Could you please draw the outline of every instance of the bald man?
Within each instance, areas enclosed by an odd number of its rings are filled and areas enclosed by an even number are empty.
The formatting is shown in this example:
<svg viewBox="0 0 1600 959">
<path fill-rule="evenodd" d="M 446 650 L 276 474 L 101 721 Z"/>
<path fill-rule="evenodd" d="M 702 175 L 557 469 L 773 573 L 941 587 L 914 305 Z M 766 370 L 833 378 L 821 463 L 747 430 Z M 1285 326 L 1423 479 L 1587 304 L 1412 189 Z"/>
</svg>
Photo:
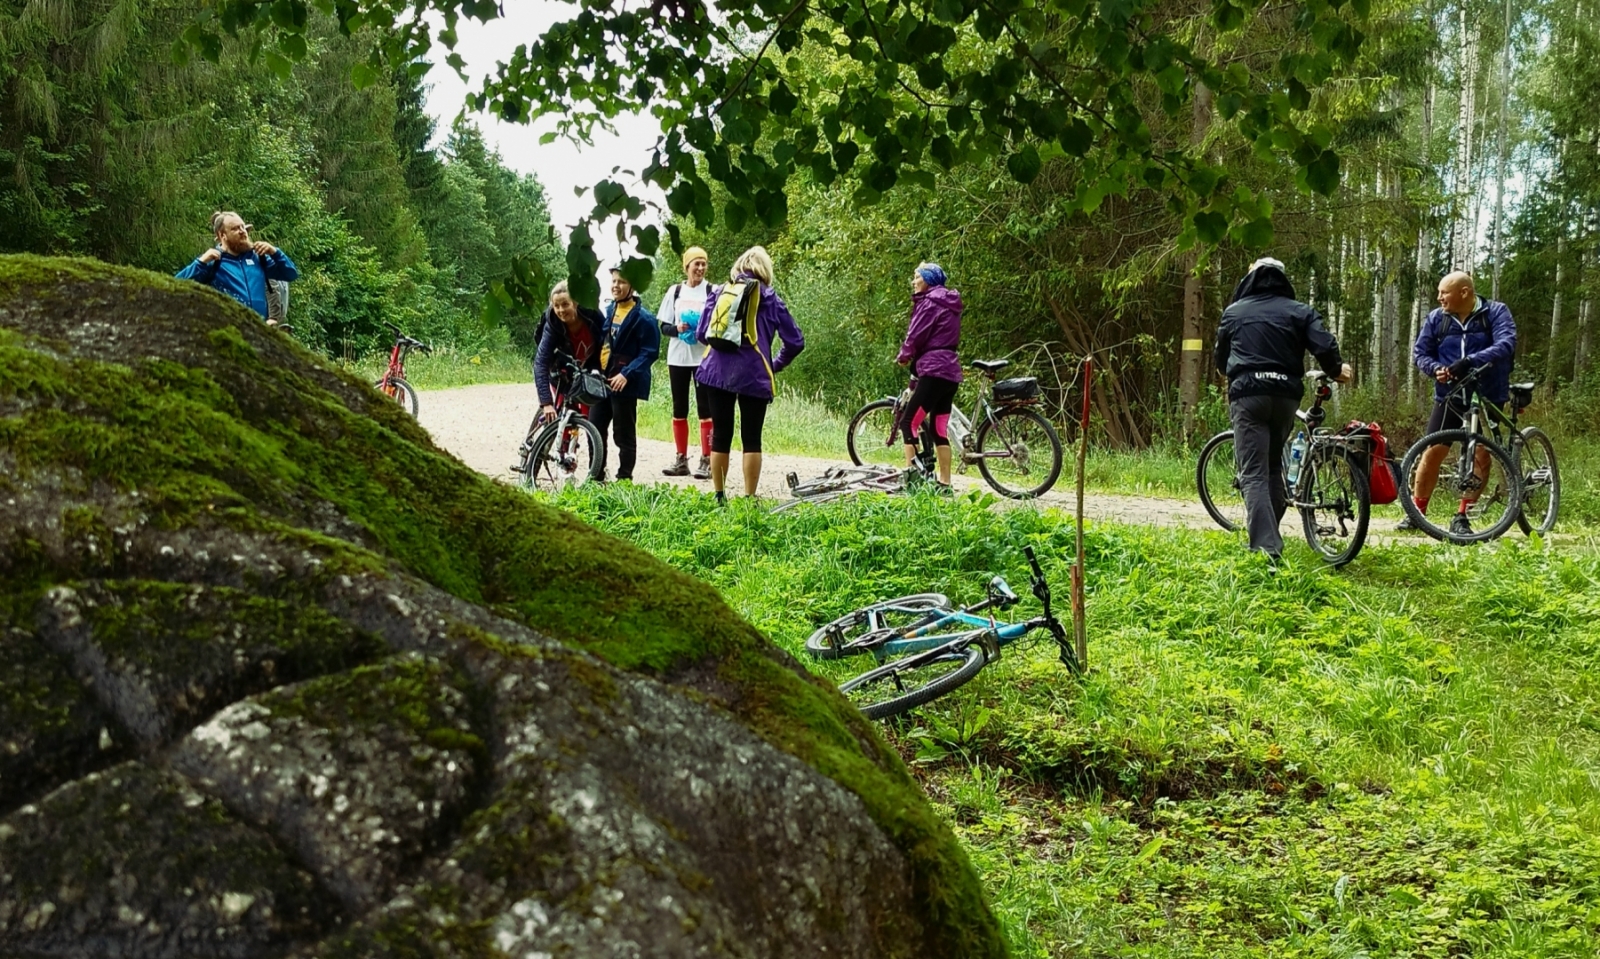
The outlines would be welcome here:
<svg viewBox="0 0 1600 959">
<path fill-rule="evenodd" d="M 1437 292 L 1440 307 L 1432 311 L 1423 324 L 1413 349 L 1415 367 L 1435 380 L 1435 402 L 1426 432 L 1463 427 L 1464 396 L 1446 400 L 1454 382 L 1479 367 L 1488 366 L 1475 385 L 1488 401 L 1503 405 L 1509 398 L 1509 382 L 1516 342 L 1516 326 L 1507 305 L 1477 296 L 1471 276 L 1463 272 L 1451 272 L 1440 281 Z M 1412 481 L 1413 500 L 1425 515 L 1443 458 L 1449 453 L 1447 446 L 1435 446 L 1424 452 Z M 1474 499 L 1462 498 L 1450 530 L 1463 534 L 1472 532 L 1467 512 Z M 1487 451 L 1480 451 L 1476 472 L 1486 477 L 1489 465 Z M 1414 529 L 1408 518 L 1398 528 Z"/>
</svg>

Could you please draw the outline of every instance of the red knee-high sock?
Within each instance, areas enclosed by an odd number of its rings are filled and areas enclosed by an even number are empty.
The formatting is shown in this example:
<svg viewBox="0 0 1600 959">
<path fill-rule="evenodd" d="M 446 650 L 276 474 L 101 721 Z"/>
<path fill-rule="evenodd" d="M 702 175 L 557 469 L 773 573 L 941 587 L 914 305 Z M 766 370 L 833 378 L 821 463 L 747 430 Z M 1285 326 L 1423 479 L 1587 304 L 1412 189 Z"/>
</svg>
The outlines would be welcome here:
<svg viewBox="0 0 1600 959">
<path fill-rule="evenodd" d="M 703 457 L 709 457 L 711 453 L 712 421 L 708 419 L 702 419 L 700 422 L 700 432 L 701 452 Z"/>
<path fill-rule="evenodd" d="M 672 419 L 672 429 L 677 455 L 681 457 L 687 455 L 688 431 L 688 419 L 676 419 Z"/>
</svg>

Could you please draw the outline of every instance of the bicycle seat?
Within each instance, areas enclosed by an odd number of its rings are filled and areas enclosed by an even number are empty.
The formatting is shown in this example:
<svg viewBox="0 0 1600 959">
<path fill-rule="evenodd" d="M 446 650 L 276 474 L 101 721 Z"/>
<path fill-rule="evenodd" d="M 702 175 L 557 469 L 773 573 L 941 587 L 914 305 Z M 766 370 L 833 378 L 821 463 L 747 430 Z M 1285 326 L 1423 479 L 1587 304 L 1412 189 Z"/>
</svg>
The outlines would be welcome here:
<svg viewBox="0 0 1600 959">
<path fill-rule="evenodd" d="M 1524 383 L 1517 383 L 1509 384 L 1509 389 L 1521 391 L 1533 391 L 1535 387 L 1535 382 L 1526 382 Z"/>
<path fill-rule="evenodd" d="M 1005 608 L 1013 605 L 1019 601 L 1019 597 L 1009 586 L 1001 576 L 994 576 L 988 585 L 988 596 L 998 606 Z"/>
<path fill-rule="evenodd" d="M 980 360 L 969 363 L 971 367 L 990 374 L 995 373 L 1010 365 L 1010 360 Z"/>
<path fill-rule="evenodd" d="M 1320 381 L 1328 378 L 1326 372 L 1320 369 L 1314 369 L 1304 372 L 1304 378 L 1313 381 Z"/>
</svg>

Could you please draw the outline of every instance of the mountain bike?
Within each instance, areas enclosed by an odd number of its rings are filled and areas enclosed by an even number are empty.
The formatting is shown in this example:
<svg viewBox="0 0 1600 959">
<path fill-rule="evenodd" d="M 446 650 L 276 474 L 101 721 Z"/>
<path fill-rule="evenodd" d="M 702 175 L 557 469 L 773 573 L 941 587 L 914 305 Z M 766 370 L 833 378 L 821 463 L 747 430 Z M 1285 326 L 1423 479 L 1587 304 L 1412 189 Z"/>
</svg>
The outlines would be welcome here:
<svg viewBox="0 0 1600 959">
<path fill-rule="evenodd" d="M 1527 533 L 1547 533 L 1553 526 L 1559 509 L 1560 481 L 1553 445 L 1546 434 L 1534 425 L 1518 429 L 1517 415 L 1532 402 L 1533 383 L 1512 384 L 1505 408 L 1488 400 L 1476 386 L 1488 365 L 1467 372 L 1443 398 L 1461 414 L 1462 427 L 1426 434 L 1408 449 L 1401 463 L 1400 503 L 1413 525 L 1438 540 L 1459 544 L 1480 542 L 1502 535 L 1515 522 Z M 1453 518 L 1447 527 L 1434 523 L 1415 502 L 1412 492 L 1416 471 L 1430 450 L 1441 448 L 1438 480 L 1434 490 L 1467 504 L 1465 524 L 1460 524 Z"/>
<path fill-rule="evenodd" d="M 567 354 L 556 352 L 553 358 L 567 387 L 555 395 L 555 416 L 548 418 L 536 414 L 519 449 L 519 460 L 512 470 L 521 474 L 523 487 L 553 492 L 569 486 L 577 486 L 600 479 L 605 469 L 605 441 L 599 430 L 586 417 L 584 407 L 604 400 L 608 394 L 604 379 L 596 372 L 585 370 Z"/>
<path fill-rule="evenodd" d="M 969 417 L 953 407 L 948 426 L 953 461 L 963 473 L 967 465 L 976 464 L 985 481 L 1001 495 L 1015 499 L 1034 498 L 1047 492 L 1059 477 L 1063 459 L 1062 443 L 1053 425 L 1034 408 L 1040 399 L 1037 380 L 1031 376 L 995 382 L 995 374 L 1011 364 L 1009 360 L 974 361 L 969 366 L 980 373 L 979 393 Z M 888 466 L 903 462 L 904 453 L 897 426 L 912 393 L 909 388 L 896 397 L 885 397 L 865 405 L 851 418 L 846 437 L 850 458 L 856 466 Z"/>
<path fill-rule="evenodd" d="M 1081 675 L 1081 667 L 1065 629 L 1052 612 L 1050 590 L 1032 547 L 1023 548 L 1032 571 L 1031 590 L 1043 607 L 1042 615 L 1017 623 L 997 622 L 992 611 L 1010 608 L 1020 599 L 1001 576 L 991 578 L 983 601 L 958 609 L 942 594 L 924 593 L 883 601 L 854 611 L 817 629 L 805 643 L 813 658 L 830 661 L 870 654 L 879 665 L 842 683 L 837 687 L 870 719 L 885 719 L 921 705 L 964 685 L 1000 656 L 1000 650 L 1035 630 L 1046 630 L 1059 648 L 1060 660 L 1075 675 Z"/>
<path fill-rule="evenodd" d="M 383 394 L 396 402 L 413 416 L 417 415 L 419 406 L 417 392 L 404 378 L 406 356 L 413 348 L 425 354 L 431 354 L 431 348 L 426 344 L 403 334 L 396 325 L 385 322 L 385 326 L 394 334 L 395 338 L 386 372 L 372 384 Z"/>
<path fill-rule="evenodd" d="M 1284 473 L 1288 506 L 1301 514 L 1304 535 L 1310 547 L 1332 566 L 1339 567 L 1352 561 L 1363 546 L 1370 520 L 1371 498 L 1366 464 L 1371 445 L 1367 436 L 1345 435 L 1322 427 L 1326 414 L 1324 403 L 1333 395 L 1324 372 L 1316 369 L 1305 376 L 1315 382 L 1312 406 L 1295 414 L 1304 426 L 1306 445 L 1298 476 L 1292 484 Z M 1246 521 L 1242 489 L 1236 468 L 1234 433 L 1230 428 L 1215 435 L 1203 447 L 1196 467 L 1196 482 L 1201 501 L 1211 518 L 1229 532 L 1244 528 Z"/>
</svg>

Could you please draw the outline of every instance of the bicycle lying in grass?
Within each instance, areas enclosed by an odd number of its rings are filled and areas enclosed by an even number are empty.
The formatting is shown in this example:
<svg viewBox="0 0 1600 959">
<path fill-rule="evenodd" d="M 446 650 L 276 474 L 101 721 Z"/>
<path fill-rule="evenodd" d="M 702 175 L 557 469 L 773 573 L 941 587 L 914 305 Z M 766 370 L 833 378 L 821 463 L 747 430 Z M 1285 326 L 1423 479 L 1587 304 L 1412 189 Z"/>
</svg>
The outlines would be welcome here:
<svg viewBox="0 0 1600 959">
<path fill-rule="evenodd" d="M 566 383 L 566 388 L 557 392 L 554 417 L 546 418 L 536 414 L 519 449 L 519 462 L 511 469 L 522 474 L 522 486 L 554 492 L 564 487 L 581 485 L 600 478 L 605 469 L 604 437 L 586 417 L 584 407 L 604 400 L 608 394 L 606 382 L 598 373 L 585 370 L 569 356 L 557 351 L 552 360 L 559 370 L 557 379 Z"/>
<path fill-rule="evenodd" d="M 1020 599 L 1000 575 L 990 580 L 985 600 L 957 610 L 943 594 L 924 593 L 892 599 L 858 609 L 816 630 L 805 644 L 814 659 L 831 660 L 870 654 L 879 665 L 840 684 L 839 689 L 871 720 L 897 715 L 952 691 L 974 678 L 985 666 L 999 658 L 1001 649 L 1035 630 L 1046 629 L 1059 648 L 1061 660 L 1075 676 L 1082 670 L 1066 631 L 1051 610 L 1051 591 L 1031 546 L 1024 549 L 1032 571 L 1032 591 L 1043 607 L 1043 615 L 1018 623 L 1003 623 L 982 612 L 1010 608 Z"/>
<path fill-rule="evenodd" d="M 1289 508 L 1300 512 L 1305 538 L 1314 551 L 1335 568 L 1354 560 L 1364 543 L 1370 520 L 1371 499 L 1367 469 L 1362 465 L 1369 454 L 1370 438 L 1359 435 L 1346 435 L 1321 427 L 1327 414 L 1322 405 L 1333 395 L 1324 372 L 1315 369 L 1305 375 L 1314 382 L 1314 399 L 1309 409 L 1296 411 L 1296 416 L 1304 425 L 1306 447 L 1298 475 L 1291 482 L 1287 468 L 1284 473 Z M 1234 433 L 1230 428 L 1215 435 L 1202 448 L 1195 473 L 1200 500 L 1213 520 L 1230 533 L 1245 527 L 1245 511 L 1242 489 L 1236 469 Z"/>
<path fill-rule="evenodd" d="M 386 372 L 373 385 L 383 394 L 396 402 L 413 416 L 417 415 L 419 406 L 417 392 L 404 378 L 406 357 L 411 350 L 415 349 L 431 355 L 431 348 L 424 343 L 403 334 L 396 325 L 385 322 L 385 326 L 394 334 L 395 338 Z"/>
<path fill-rule="evenodd" d="M 900 493 L 921 489 L 952 491 L 937 481 L 932 423 L 925 421 L 920 426 L 921 448 L 909 467 L 899 468 L 882 465 L 865 465 L 830 467 L 817 477 L 802 482 L 794 472 L 786 473 L 786 483 L 793 498 L 774 507 L 770 512 L 777 513 L 786 511 L 804 503 L 821 504 L 852 494 L 865 492 Z"/>
<path fill-rule="evenodd" d="M 1475 385 L 1489 366 L 1475 368 L 1460 379 L 1443 399 L 1461 413 L 1462 427 L 1431 432 L 1410 447 L 1402 460 L 1400 502 L 1412 524 L 1436 539 L 1463 545 L 1499 537 L 1515 521 L 1526 534 L 1548 533 L 1556 521 L 1560 499 L 1560 479 L 1553 445 L 1547 435 L 1536 426 L 1518 427 L 1518 415 L 1532 403 L 1533 383 L 1512 384 L 1506 408 L 1489 401 Z M 1426 458 L 1438 463 L 1438 478 L 1433 491 L 1467 504 L 1464 523 L 1453 517 L 1446 527 L 1434 523 L 1412 497 L 1416 476 Z"/>
<path fill-rule="evenodd" d="M 1011 364 L 1009 360 L 975 361 L 968 365 L 980 373 L 979 394 L 969 418 L 953 407 L 948 426 L 953 461 L 963 472 L 966 465 L 975 463 L 986 482 L 1004 497 L 1022 499 L 1040 496 L 1052 488 L 1061 471 L 1063 456 L 1061 439 L 1049 421 L 1032 407 L 1038 403 L 1038 381 L 1030 376 L 994 382 L 996 373 Z M 867 404 L 852 417 L 847 433 L 847 445 L 852 462 L 858 467 L 903 464 L 904 453 L 897 426 L 912 392 L 909 388 L 898 397 L 886 397 Z"/>
</svg>

